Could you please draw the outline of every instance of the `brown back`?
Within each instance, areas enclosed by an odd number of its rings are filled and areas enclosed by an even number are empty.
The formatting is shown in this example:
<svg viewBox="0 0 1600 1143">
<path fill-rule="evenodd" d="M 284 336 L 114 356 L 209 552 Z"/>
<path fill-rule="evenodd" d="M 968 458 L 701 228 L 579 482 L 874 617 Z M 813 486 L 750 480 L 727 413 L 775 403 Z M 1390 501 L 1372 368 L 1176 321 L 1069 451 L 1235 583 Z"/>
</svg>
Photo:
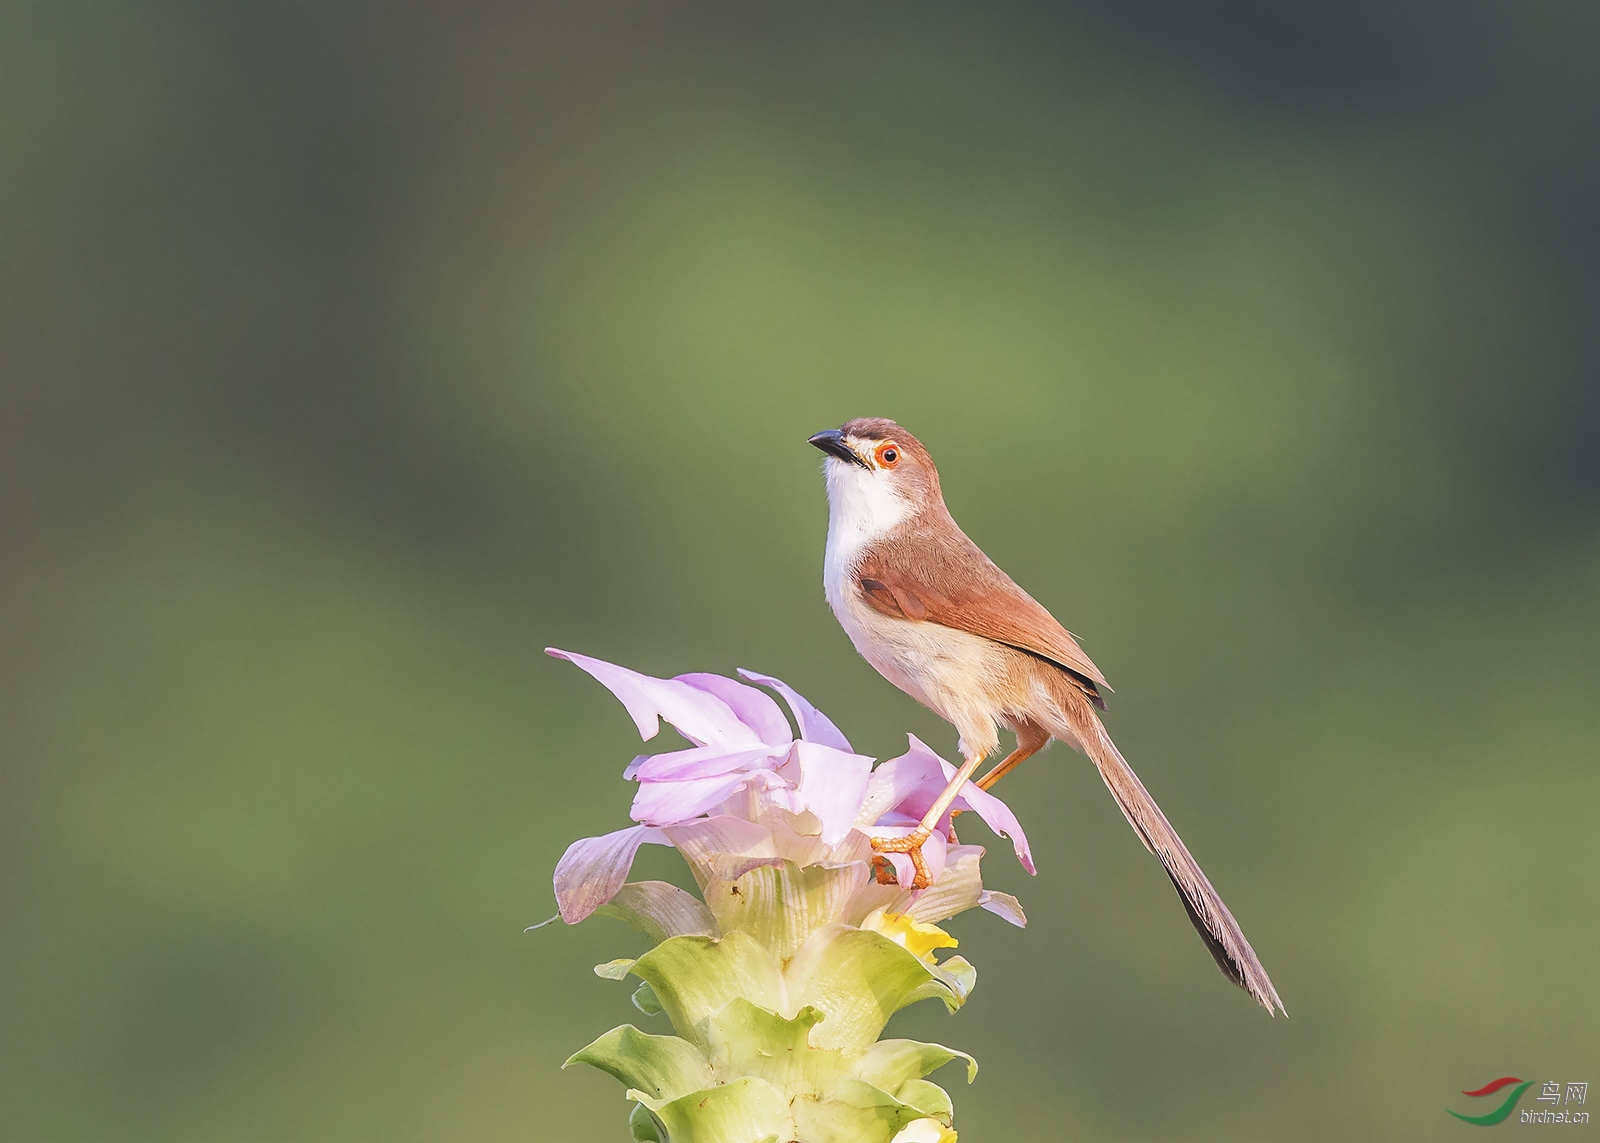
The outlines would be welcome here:
<svg viewBox="0 0 1600 1143">
<path fill-rule="evenodd" d="M 913 517 L 864 554 L 855 572 L 866 599 L 880 612 L 904 618 L 931 622 L 1003 643 L 1044 659 L 1063 669 L 1097 706 L 1104 709 L 1100 688 L 1111 691 L 1106 679 L 1064 627 L 1043 607 L 1001 570 L 961 531 L 941 503 Z"/>
</svg>

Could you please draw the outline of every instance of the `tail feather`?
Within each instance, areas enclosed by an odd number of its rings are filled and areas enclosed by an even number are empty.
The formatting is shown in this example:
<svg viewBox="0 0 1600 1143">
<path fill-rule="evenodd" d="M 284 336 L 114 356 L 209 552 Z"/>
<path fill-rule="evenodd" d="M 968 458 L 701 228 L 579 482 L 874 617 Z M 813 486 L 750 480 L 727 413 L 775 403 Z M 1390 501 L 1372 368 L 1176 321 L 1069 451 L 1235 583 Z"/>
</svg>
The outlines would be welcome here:
<svg viewBox="0 0 1600 1143">
<path fill-rule="evenodd" d="M 1267 974 L 1236 921 L 1170 823 L 1092 712 L 1084 708 L 1072 712 L 1073 733 L 1096 766 L 1102 779 L 1135 832 L 1162 863 L 1179 896 L 1190 919 L 1224 975 L 1255 998 L 1266 1010 L 1287 1012 Z"/>
</svg>

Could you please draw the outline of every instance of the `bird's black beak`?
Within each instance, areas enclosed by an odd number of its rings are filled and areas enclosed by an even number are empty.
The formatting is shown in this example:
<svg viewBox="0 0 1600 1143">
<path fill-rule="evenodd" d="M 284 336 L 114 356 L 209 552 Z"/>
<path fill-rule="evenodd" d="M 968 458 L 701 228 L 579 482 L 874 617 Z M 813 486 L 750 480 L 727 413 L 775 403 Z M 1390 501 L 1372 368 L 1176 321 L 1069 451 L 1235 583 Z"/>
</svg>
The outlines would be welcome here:
<svg viewBox="0 0 1600 1143">
<path fill-rule="evenodd" d="M 834 429 L 820 432 L 810 437 L 808 443 L 835 458 L 867 468 L 867 463 L 845 442 L 843 434 L 840 430 Z"/>
</svg>

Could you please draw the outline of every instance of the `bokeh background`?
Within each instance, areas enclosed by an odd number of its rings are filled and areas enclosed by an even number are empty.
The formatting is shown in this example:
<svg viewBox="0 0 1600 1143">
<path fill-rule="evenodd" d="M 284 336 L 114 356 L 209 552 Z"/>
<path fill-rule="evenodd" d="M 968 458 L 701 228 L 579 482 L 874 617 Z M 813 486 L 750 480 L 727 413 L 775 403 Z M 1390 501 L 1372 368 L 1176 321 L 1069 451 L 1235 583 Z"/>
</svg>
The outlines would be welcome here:
<svg viewBox="0 0 1600 1143">
<path fill-rule="evenodd" d="M 3 784 L 0 794 L 0 1132 L 7 1141 L 624 1140 L 626 1106 L 614 1081 L 560 1061 L 632 1012 L 627 988 L 589 973 L 643 940 L 611 920 L 521 932 L 554 911 L 548 876 L 568 841 L 624 825 L 635 731 L 608 693 L 540 650 L 555 643 L 661 674 L 749 666 L 788 678 L 879 758 L 914 732 L 954 756 L 953 734 L 858 660 L 821 598 L 824 498 L 808 434 L 860 414 L 896 416 L 931 446 L 958 521 L 1079 635 L 1116 687 L 1109 724 L 1249 932 L 1293 1016 L 1273 1021 L 1218 976 L 1165 882 L 1082 759 L 1058 748 L 1006 781 L 1040 859 L 1036 880 L 993 847 L 988 875 L 1028 907 L 1025 933 L 979 913 L 954 924 L 981 981 L 965 1011 L 911 1010 L 893 1027 L 972 1050 L 985 1067 L 971 1089 L 950 1072 L 963 1140 L 1429 1139 L 1470 1132 L 1443 1109 L 1484 1110 L 1458 1093 L 1497 1076 L 1600 1082 L 1600 379 L 1600 6 L 1524 3 L 983 6 L 6 4 L 0 8 L 0 528 Z M 647 851 L 640 872 L 682 881 L 675 854 Z"/>
</svg>

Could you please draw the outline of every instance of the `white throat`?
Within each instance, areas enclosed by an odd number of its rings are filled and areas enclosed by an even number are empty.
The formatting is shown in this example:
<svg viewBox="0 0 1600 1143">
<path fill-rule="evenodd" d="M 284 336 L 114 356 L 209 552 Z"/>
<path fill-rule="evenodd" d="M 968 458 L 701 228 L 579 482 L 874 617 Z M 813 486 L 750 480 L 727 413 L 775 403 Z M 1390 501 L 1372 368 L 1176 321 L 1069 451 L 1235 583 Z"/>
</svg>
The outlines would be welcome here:
<svg viewBox="0 0 1600 1143">
<path fill-rule="evenodd" d="M 829 507 L 829 523 L 824 562 L 824 585 L 830 603 L 837 614 L 842 606 L 844 585 L 864 550 L 891 531 L 912 514 L 912 505 L 894 489 L 892 481 L 882 472 L 869 470 L 831 457 L 824 463 Z"/>
</svg>

